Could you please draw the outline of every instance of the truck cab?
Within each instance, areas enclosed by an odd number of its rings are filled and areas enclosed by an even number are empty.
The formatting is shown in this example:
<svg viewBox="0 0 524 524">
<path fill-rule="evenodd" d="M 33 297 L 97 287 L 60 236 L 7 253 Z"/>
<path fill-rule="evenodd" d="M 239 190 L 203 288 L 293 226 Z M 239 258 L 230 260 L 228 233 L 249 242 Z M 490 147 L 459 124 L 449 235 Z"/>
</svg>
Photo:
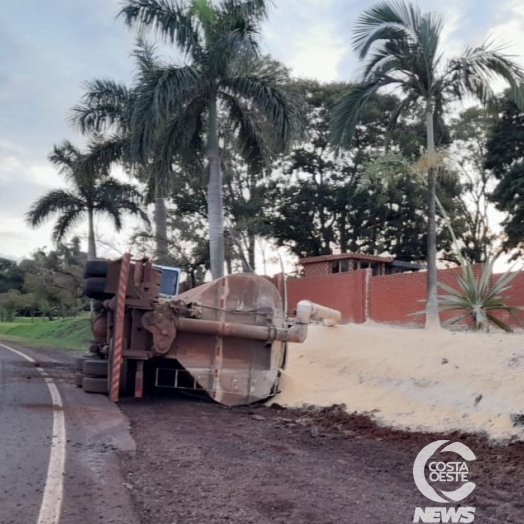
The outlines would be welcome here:
<svg viewBox="0 0 524 524">
<path fill-rule="evenodd" d="M 158 265 L 154 264 L 153 268 L 161 271 L 160 294 L 160 299 L 170 299 L 175 296 L 179 294 L 180 281 L 180 277 L 181 269 L 168 266 Z"/>
</svg>

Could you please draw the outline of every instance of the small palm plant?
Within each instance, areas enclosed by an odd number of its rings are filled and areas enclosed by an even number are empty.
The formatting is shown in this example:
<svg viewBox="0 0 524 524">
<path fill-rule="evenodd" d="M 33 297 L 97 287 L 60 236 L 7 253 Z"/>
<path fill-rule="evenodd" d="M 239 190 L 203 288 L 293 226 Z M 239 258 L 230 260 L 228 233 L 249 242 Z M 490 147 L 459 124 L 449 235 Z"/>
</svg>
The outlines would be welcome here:
<svg viewBox="0 0 524 524">
<path fill-rule="evenodd" d="M 511 287 L 510 283 L 520 273 L 509 270 L 500 276 L 492 286 L 491 280 L 495 258 L 490 258 L 484 263 L 480 277 L 476 278 L 471 262 L 462 255 L 455 235 L 450 223 L 449 217 L 437 197 L 436 202 L 448 228 L 461 264 L 462 274 L 456 277 L 459 289 L 455 289 L 441 282 L 437 283 L 439 287 L 449 294 L 438 297 L 440 312 L 460 311 L 460 314 L 446 321 L 445 326 L 455 324 L 468 317 L 472 320 L 472 329 L 476 331 L 488 331 L 490 323 L 507 332 L 513 331 L 509 325 L 495 316 L 496 312 L 507 312 L 519 326 L 523 327 L 521 321 L 516 315 L 516 311 L 524 311 L 524 307 L 514 306 L 508 306 L 506 302 L 508 297 L 501 295 Z"/>
<path fill-rule="evenodd" d="M 480 277 L 476 277 L 471 264 L 467 261 L 462 267 L 462 275 L 457 276 L 458 290 L 439 282 L 439 286 L 449 294 L 439 297 L 440 312 L 453 311 L 460 311 L 461 313 L 445 322 L 445 326 L 459 322 L 467 317 L 471 318 L 473 331 L 488 331 L 490 323 L 507 332 L 512 332 L 512 328 L 494 315 L 500 311 L 509 313 L 518 325 L 523 327 L 515 312 L 524 308 L 515 306 L 508 306 L 506 302 L 507 298 L 501 294 L 511 288 L 510 282 L 520 273 L 509 271 L 500 276 L 498 280 L 491 286 L 491 279 L 494 260 L 492 259 L 484 263 Z"/>
</svg>

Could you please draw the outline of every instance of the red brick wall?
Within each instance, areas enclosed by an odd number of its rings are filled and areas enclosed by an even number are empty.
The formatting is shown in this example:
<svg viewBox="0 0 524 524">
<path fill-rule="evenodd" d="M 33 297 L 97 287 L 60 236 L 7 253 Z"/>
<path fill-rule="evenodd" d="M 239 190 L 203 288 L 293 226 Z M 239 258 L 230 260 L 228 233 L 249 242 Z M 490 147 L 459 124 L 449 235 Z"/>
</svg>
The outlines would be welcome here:
<svg viewBox="0 0 524 524">
<path fill-rule="evenodd" d="M 506 291 L 502 292 L 502 296 L 507 297 L 505 304 L 509 306 L 517 306 L 524 307 L 524 272 L 520 272 L 510 283 L 511 288 Z M 508 312 L 497 312 L 496 317 L 513 327 L 519 327 L 519 325 Z M 523 326 L 524 324 L 524 311 L 514 312 Z M 492 284 L 496 283 L 501 276 L 501 275 L 495 273 L 492 277 Z"/>
<path fill-rule="evenodd" d="M 426 293 L 426 272 L 406 273 L 373 277 L 367 276 L 370 270 L 360 270 L 354 272 L 316 276 L 308 278 L 292 278 L 288 280 L 288 314 L 292 315 L 297 303 L 301 300 L 309 300 L 341 311 L 343 322 L 363 323 L 368 318 L 379 323 L 409 326 L 424 326 L 425 314 L 411 316 L 412 313 L 424 312 Z M 513 306 L 524 306 L 524 270 L 510 283 L 511 288 L 502 294 L 507 297 L 506 304 Z M 439 270 L 438 281 L 457 289 L 456 276 L 461 274 L 461 268 Z M 513 327 L 519 326 L 508 313 L 497 313 L 497 317 Z M 458 315 L 459 312 L 441 313 L 441 320 L 444 321 Z M 282 293 L 281 274 L 271 279 Z M 478 278 L 482 270 L 482 265 L 474 265 L 474 271 Z M 524 326 L 524 311 L 516 313 Z M 492 276 L 492 283 L 496 282 L 500 275 Z M 447 294 L 444 290 L 439 289 L 439 294 Z M 462 324 L 467 325 L 470 321 L 464 320 Z"/>
<path fill-rule="evenodd" d="M 340 310 L 342 314 L 342 321 L 360 323 L 365 322 L 366 270 L 306 278 L 295 278 L 287 280 L 288 300 L 288 314 L 292 314 L 299 300 L 310 300 L 321 305 Z"/>
<path fill-rule="evenodd" d="M 424 314 L 418 315 L 411 315 L 425 310 L 427 272 L 415 272 L 373 277 L 370 281 L 369 300 L 369 318 L 376 322 L 412 326 L 424 326 L 425 318 Z M 461 274 L 461 268 L 438 270 L 438 281 L 457 289 L 456 276 Z M 460 312 L 441 313 L 441 320 L 444 321 L 457 316 Z M 482 270 L 482 265 L 474 265 L 474 274 L 479 275 Z M 445 290 L 439 289 L 439 295 L 446 294 Z"/>
</svg>

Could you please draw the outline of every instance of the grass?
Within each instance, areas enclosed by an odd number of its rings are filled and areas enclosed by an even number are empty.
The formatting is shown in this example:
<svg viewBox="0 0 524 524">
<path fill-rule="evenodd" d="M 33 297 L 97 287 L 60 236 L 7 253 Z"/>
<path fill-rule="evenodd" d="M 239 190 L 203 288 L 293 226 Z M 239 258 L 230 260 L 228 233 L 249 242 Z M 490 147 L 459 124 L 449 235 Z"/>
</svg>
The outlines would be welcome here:
<svg viewBox="0 0 524 524">
<path fill-rule="evenodd" d="M 89 317 L 84 315 L 77 317 L 51 321 L 44 321 L 40 318 L 35 319 L 33 323 L 30 318 L 18 318 L 13 322 L 0 322 L 0 340 L 9 341 L 32 347 L 43 347 L 60 348 L 78 350 L 86 350 L 92 339 Z"/>
</svg>

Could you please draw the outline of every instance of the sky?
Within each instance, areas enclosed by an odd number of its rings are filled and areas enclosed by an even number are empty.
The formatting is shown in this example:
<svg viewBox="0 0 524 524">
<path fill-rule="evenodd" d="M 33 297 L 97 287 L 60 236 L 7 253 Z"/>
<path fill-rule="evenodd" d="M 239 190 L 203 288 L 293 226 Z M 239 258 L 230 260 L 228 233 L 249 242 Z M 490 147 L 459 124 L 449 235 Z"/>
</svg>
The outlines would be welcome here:
<svg viewBox="0 0 524 524">
<path fill-rule="evenodd" d="M 121 2 L 112 0 L 2 0 L 2 16 L 0 20 L 0 255 L 19 259 L 42 247 L 52 247 L 51 232 L 52 222 L 32 231 L 25 223 L 25 214 L 34 200 L 54 188 L 63 187 L 63 183 L 46 159 L 54 144 L 66 138 L 81 146 L 84 138 L 68 125 L 69 110 L 81 97 L 84 81 L 95 78 L 110 78 L 125 82 L 131 80 L 132 64 L 129 55 L 134 42 L 134 34 L 114 17 Z M 357 80 L 359 66 L 351 49 L 351 31 L 357 16 L 374 2 L 363 0 L 276 0 L 272 14 L 264 29 L 264 50 L 290 67 L 296 76 L 314 78 L 324 81 Z M 444 46 L 447 53 L 459 54 L 466 44 L 477 45 L 490 36 L 510 46 L 506 52 L 517 56 L 524 51 L 524 4 L 519 0 L 422 0 L 418 3 L 423 10 L 436 10 L 445 16 Z M 123 240 L 109 231 L 106 223 L 99 223 L 97 230 L 105 244 L 102 248 L 107 256 L 111 256 L 111 245 L 117 253 Z M 80 226 L 76 233 L 85 238 L 84 228 Z M 518 58 L 524 66 L 524 58 Z"/>
</svg>

